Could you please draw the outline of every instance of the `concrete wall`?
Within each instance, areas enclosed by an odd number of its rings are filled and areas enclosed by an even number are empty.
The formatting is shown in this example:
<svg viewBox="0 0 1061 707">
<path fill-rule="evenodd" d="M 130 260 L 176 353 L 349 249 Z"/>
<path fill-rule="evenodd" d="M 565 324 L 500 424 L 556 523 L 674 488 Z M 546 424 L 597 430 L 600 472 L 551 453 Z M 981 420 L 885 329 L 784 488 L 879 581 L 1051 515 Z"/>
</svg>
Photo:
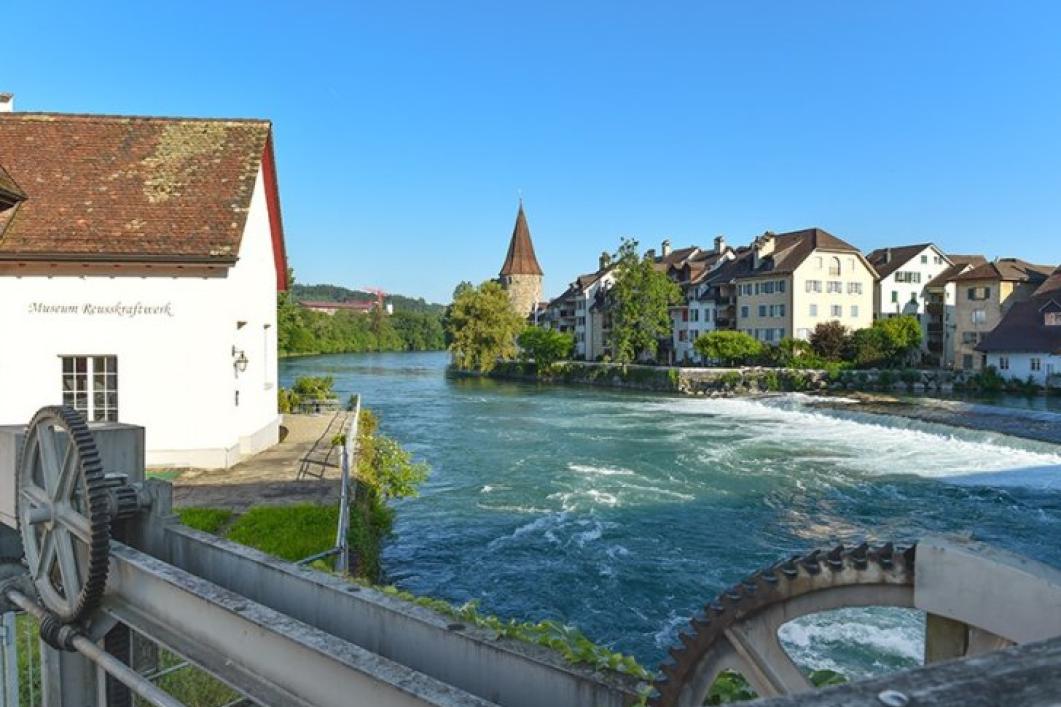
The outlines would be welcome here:
<svg viewBox="0 0 1061 707">
<path fill-rule="evenodd" d="M 62 402 L 61 355 L 115 355 L 118 360 L 118 420 L 146 427 L 147 463 L 211 467 L 227 466 L 237 460 L 241 451 L 255 451 L 277 440 L 276 276 L 264 189 L 259 172 L 236 266 L 213 271 L 113 268 L 33 270 L 10 267 L 0 270 L 0 331 L 5 332 L 5 345 L 0 353 L 0 422 L 24 423 L 41 407 Z M 130 316 L 91 309 L 112 307 L 117 304 L 148 309 Z M 232 348 L 244 351 L 249 362 L 245 373 L 234 370 Z"/>
</svg>

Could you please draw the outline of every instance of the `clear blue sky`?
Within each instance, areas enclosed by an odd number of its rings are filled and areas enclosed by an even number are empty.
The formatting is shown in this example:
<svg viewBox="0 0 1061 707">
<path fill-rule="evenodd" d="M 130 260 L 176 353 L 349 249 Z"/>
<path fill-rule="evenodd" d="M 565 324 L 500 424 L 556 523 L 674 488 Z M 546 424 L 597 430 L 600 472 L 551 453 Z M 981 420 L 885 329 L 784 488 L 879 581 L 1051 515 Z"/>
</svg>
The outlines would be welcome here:
<svg viewBox="0 0 1061 707">
<path fill-rule="evenodd" d="M 667 236 L 676 244 L 709 244 L 717 233 L 742 243 L 763 232 L 819 225 L 865 249 L 932 239 L 951 251 L 1061 262 L 1061 3 L 1053 2 L 497 2 L 137 2 L 16 2 L 5 8 L 1 90 L 14 91 L 18 110 L 264 117 L 274 120 L 289 257 L 299 281 L 367 285 L 446 302 L 456 282 L 494 277 L 502 261 L 521 189 L 549 293 L 555 294 L 626 234 L 648 246 Z"/>
</svg>

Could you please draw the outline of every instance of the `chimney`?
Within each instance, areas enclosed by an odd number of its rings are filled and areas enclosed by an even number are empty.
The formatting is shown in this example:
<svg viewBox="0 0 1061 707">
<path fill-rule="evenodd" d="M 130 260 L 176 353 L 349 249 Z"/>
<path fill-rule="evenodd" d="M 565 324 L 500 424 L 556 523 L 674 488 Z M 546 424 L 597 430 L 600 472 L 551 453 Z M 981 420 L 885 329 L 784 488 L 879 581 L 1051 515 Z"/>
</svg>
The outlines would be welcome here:
<svg viewBox="0 0 1061 707">
<path fill-rule="evenodd" d="M 717 235 L 714 240 L 714 249 L 716 254 L 721 254 L 726 248 L 726 243 L 724 235 Z"/>
<path fill-rule="evenodd" d="M 646 259 L 655 260 L 656 258 L 656 250 L 654 249 L 648 249 L 645 254 Z"/>
<path fill-rule="evenodd" d="M 599 260 L 599 270 L 604 270 L 608 268 L 611 264 L 612 258 L 610 252 L 605 251 L 601 253 Z"/>
<path fill-rule="evenodd" d="M 884 258 L 884 263 L 890 263 L 892 260 L 892 250 L 890 247 L 885 249 Z"/>
<path fill-rule="evenodd" d="M 14 112 L 14 94 L 10 93 L 0 93 L 0 112 Z"/>
<path fill-rule="evenodd" d="M 767 231 L 753 242 L 753 268 L 758 269 L 762 260 L 769 256 L 774 252 L 775 242 L 775 235 L 772 231 Z"/>
<path fill-rule="evenodd" d="M 672 251 L 671 242 L 667 239 L 663 239 L 661 246 L 661 253 L 664 258 L 670 255 Z"/>
</svg>

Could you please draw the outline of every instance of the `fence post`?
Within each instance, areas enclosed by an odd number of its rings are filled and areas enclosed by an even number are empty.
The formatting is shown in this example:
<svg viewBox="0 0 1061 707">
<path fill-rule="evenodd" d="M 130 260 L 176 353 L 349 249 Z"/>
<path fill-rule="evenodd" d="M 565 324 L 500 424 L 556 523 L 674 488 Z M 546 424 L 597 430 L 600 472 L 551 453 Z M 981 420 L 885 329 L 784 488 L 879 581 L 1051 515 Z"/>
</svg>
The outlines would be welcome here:
<svg viewBox="0 0 1061 707">
<path fill-rule="evenodd" d="M 337 571 L 343 575 L 349 574 L 349 549 L 348 545 L 349 517 L 349 506 L 352 499 L 351 479 L 353 474 L 352 469 L 356 461 L 355 452 L 357 440 L 359 415 L 360 411 L 360 396 L 356 394 L 353 409 L 352 421 L 347 425 L 343 447 L 341 453 L 341 482 L 339 515 L 336 542 L 335 546 L 338 550 L 339 555 L 336 567 Z"/>
<path fill-rule="evenodd" d="M 17 637 L 16 616 L 13 612 L 3 613 L 0 625 L 0 656 L 3 660 L 0 664 L 0 672 L 3 678 L 3 691 L 0 695 L 0 704 L 4 707 L 19 707 L 20 699 L 18 662 L 17 657 Z"/>
</svg>

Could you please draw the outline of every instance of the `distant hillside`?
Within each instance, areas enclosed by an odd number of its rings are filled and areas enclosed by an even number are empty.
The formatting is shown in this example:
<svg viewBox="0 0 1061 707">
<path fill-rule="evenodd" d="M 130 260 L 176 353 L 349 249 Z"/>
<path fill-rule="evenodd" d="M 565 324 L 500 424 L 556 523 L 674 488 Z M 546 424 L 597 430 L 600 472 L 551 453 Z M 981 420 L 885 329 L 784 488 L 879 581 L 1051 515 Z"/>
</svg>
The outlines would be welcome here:
<svg viewBox="0 0 1061 707">
<path fill-rule="evenodd" d="M 362 301 L 372 301 L 377 298 L 374 294 L 329 284 L 316 284 L 310 285 L 295 283 L 291 290 L 291 294 L 297 301 L 330 301 L 339 302 Z M 397 294 L 387 294 L 385 301 L 392 304 L 395 311 L 424 312 L 441 315 L 445 309 L 445 305 L 427 302 L 422 298 L 412 298 Z"/>
</svg>

